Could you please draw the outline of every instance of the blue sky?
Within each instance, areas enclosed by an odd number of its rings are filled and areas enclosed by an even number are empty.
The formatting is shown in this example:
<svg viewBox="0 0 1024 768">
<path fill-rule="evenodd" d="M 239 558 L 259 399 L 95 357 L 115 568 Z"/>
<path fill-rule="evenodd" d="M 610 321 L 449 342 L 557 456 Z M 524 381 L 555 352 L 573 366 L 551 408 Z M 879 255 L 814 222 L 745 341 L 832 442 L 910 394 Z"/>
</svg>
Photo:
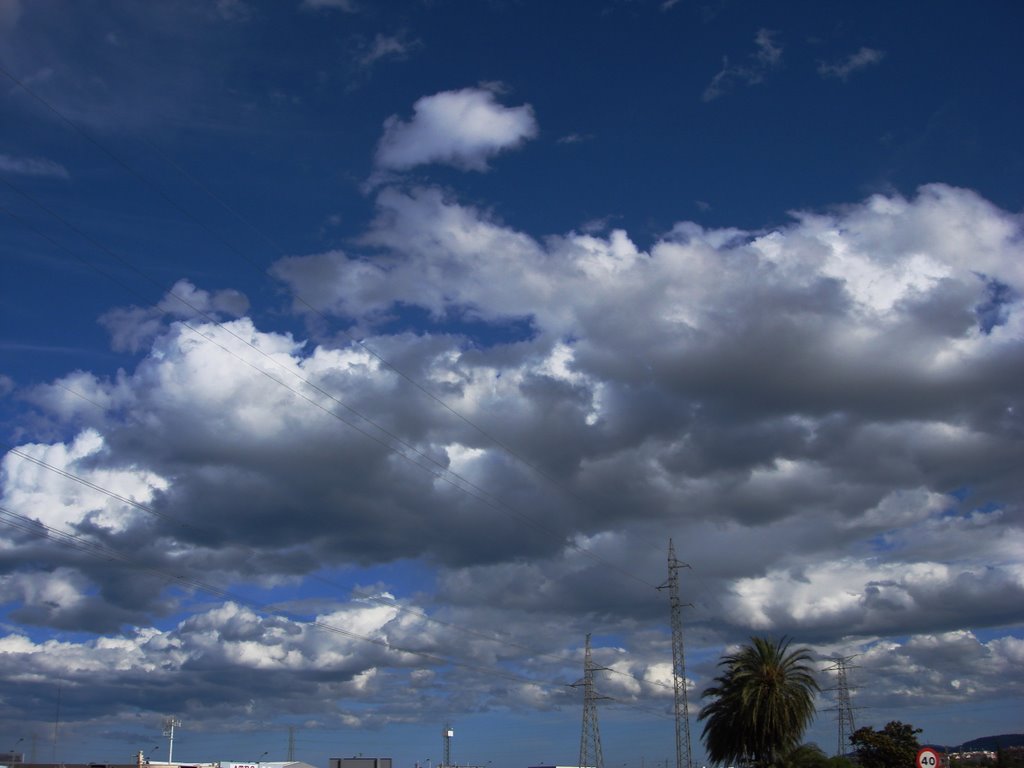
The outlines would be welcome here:
<svg viewBox="0 0 1024 768">
<path fill-rule="evenodd" d="M 1024 520 L 1020 485 L 1024 358 L 1022 13 L 1015 4 L 919 4 L 690 2 L 424 2 L 172 0 L 158 4 L 0 0 L 0 206 L 0 427 L 0 680 L 0 736 L 43 759 L 117 761 L 161 743 L 161 718 L 181 717 L 174 756 L 191 760 L 283 759 L 291 726 L 299 759 L 322 766 L 331 755 L 387 754 L 404 766 L 441 758 L 441 725 L 455 725 L 454 760 L 503 768 L 578 759 L 584 636 L 594 635 L 606 765 L 642 768 L 672 756 L 671 648 L 663 583 L 669 537 L 682 560 L 692 715 L 722 653 L 756 633 L 791 637 L 821 660 L 849 655 L 858 725 L 904 719 L 945 744 L 1012 730 L 1024 686 Z M 808 739 L 834 750 L 833 693 L 824 692 Z"/>
</svg>

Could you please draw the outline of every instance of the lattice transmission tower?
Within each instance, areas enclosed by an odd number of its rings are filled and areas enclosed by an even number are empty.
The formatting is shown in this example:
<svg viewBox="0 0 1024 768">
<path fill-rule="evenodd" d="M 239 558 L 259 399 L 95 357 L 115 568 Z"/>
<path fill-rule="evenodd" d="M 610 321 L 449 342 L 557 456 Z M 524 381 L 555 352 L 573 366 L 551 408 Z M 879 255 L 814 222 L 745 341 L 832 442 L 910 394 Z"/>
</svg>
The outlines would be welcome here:
<svg viewBox="0 0 1024 768">
<path fill-rule="evenodd" d="M 451 768 L 452 764 L 451 751 L 451 741 L 454 735 L 453 727 L 447 722 L 442 729 L 443 747 L 443 768 Z"/>
<path fill-rule="evenodd" d="M 848 677 L 849 662 L 856 656 L 833 657 L 833 666 L 826 668 L 826 671 L 835 671 L 837 680 L 835 689 L 836 693 L 836 708 L 835 706 L 837 725 L 837 756 L 842 756 L 848 751 L 850 746 L 848 738 L 856 729 L 853 714 Z"/>
<path fill-rule="evenodd" d="M 686 675 L 682 617 L 682 605 L 679 594 L 678 570 L 691 567 L 677 560 L 672 540 L 670 539 L 668 553 L 668 580 L 658 589 L 668 589 L 671 615 L 673 670 L 674 706 L 676 757 L 676 768 L 692 768 L 692 756 Z"/>
<path fill-rule="evenodd" d="M 597 693 L 594 683 L 594 673 L 605 668 L 596 666 L 593 662 L 591 652 L 591 633 L 586 635 L 583 679 L 573 684 L 573 687 L 584 687 L 584 704 L 580 745 L 579 768 L 603 768 L 603 759 L 597 710 L 597 700 L 609 698 Z"/>
</svg>

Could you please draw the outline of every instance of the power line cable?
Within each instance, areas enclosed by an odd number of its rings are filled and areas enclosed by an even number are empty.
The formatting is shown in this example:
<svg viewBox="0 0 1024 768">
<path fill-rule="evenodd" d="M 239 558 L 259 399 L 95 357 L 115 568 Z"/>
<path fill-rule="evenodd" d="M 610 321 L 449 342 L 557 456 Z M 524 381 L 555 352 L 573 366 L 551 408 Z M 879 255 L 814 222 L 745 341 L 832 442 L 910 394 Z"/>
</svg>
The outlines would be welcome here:
<svg viewBox="0 0 1024 768">
<path fill-rule="evenodd" d="M 128 567 L 137 569 L 181 584 L 215 597 L 237 603 L 260 613 L 307 625 L 352 639 L 373 644 L 392 652 L 413 655 L 440 665 L 450 665 L 501 676 L 512 681 L 561 688 L 566 686 L 492 667 L 486 667 L 410 648 L 394 645 L 385 639 L 372 637 L 351 631 L 323 621 L 306 619 L 291 613 L 262 604 L 244 596 L 192 577 L 141 564 L 116 551 L 27 517 L 0 505 L 0 523 L 40 538 L 52 539 L 65 546 L 106 561 L 117 561 Z"/>
<path fill-rule="evenodd" d="M 132 176 L 155 192 L 176 210 L 198 225 L 240 258 L 263 274 L 264 270 L 241 251 L 178 203 L 158 185 L 121 158 L 35 91 L 0 65 L 0 72 Z M 345 335 L 385 366 L 522 464 L 552 484 L 575 501 L 584 502 L 576 494 L 493 435 L 477 425 L 359 339 L 343 328 Z M 278 256 L 284 256 L 284 250 L 252 223 L 181 166 L 163 153 L 150 142 L 144 141 L 149 147 L 233 215 L 245 224 L 274 249 Z M 596 555 L 586 548 L 570 542 L 569 546 L 595 559 L 601 564 L 656 590 L 656 585 L 629 571 Z M 329 321 L 326 315 L 297 293 L 295 295 L 304 306 Z M 566 541 L 566 535 L 540 525 L 542 529 Z"/>
<path fill-rule="evenodd" d="M 436 468 L 430 469 L 387 441 L 369 432 L 269 373 L 190 325 L 185 319 L 178 322 L 203 339 L 212 343 L 254 370 L 291 391 L 303 399 L 422 469 L 445 481 L 493 509 L 507 511 L 546 533 L 559 538 L 563 545 L 575 550 L 597 562 L 647 586 L 653 586 L 641 577 L 605 559 L 534 518 L 514 508 L 492 494 L 404 440 L 400 437 L 345 403 L 323 388 L 285 365 L 252 342 L 235 333 L 228 325 L 186 299 L 172 292 L 167 292 L 170 296 L 276 366 L 355 416 L 371 425 L 388 437 Z M 88 242 L 158 288 L 159 282 L 13 183 L 0 177 L 0 182 L 35 205 Z M 64 250 L 83 263 L 127 290 L 135 292 L 125 284 L 48 236 L 9 208 L 2 208 L 6 213 L 58 248 Z"/>
<path fill-rule="evenodd" d="M 443 473 L 459 479 L 481 494 L 491 496 L 488 492 L 448 469 L 440 462 L 421 451 L 306 378 L 288 367 L 252 342 L 236 333 L 224 322 L 170 290 L 167 294 L 208 322 L 216 325 L 233 338 L 346 410 L 353 415 L 366 422 L 413 453 L 434 465 Z M 0 177 L 0 182 L 24 197 L 87 241 L 94 247 L 102 251 L 160 289 L 160 283 L 102 244 L 17 186 Z M 316 403 L 270 374 L 193 327 L 182 319 L 180 323 L 202 338 L 213 343 L 239 360 L 312 403 Z M 351 427 L 397 453 L 402 453 L 387 442 L 361 429 L 351 422 L 331 412 L 338 418 Z M 60 244 L 5 207 L 4 212 L 18 220 L 57 247 L 64 248 Z M 132 289 L 101 270 L 97 271 L 127 289 Z M 80 259 L 89 267 L 95 267 L 90 262 Z M 77 258 L 76 254 L 64 249 Z"/>
<path fill-rule="evenodd" d="M 548 534 L 560 537 L 565 545 L 589 557 L 602 565 L 613 568 L 642 582 L 641 578 L 610 563 L 586 548 L 565 539 L 556 531 L 534 518 L 518 510 L 492 495 L 487 491 L 365 416 L 307 378 L 299 374 L 248 340 L 238 335 L 225 324 L 179 295 L 169 292 L 172 297 L 237 340 L 317 392 L 374 427 L 435 468 L 427 466 L 380 437 L 371 433 L 283 381 L 264 369 L 254 364 L 193 326 L 187 320 L 178 320 L 180 324 L 200 338 L 213 344 L 272 381 L 284 387 L 311 404 L 423 470 L 444 481 L 494 510 L 509 512 Z M 59 215 L 7 180 L 0 178 L 0 182 L 22 195 L 96 247 L 123 263 L 142 277 L 158 285 L 156 281 L 92 238 Z M 129 290 L 128 286 L 67 249 L 5 207 L 4 212 L 18 220 L 55 246 L 69 252 L 73 256 L 109 279 Z"/>
<path fill-rule="evenodd" d="M 521 456 L 494 436 L 484 430 L 457 411 L 405 373 L 380 355 L 361 340 L 356 338 L 346 330 L 347 336 L 382 364 L 439 404 L 448 411 L 481 434 L 518 461 L 574 498 L 578 500 L 576 496 L 556 480 L 545 473 L 539 468 Z M 135 177 L 155 190 L 169 203 L 192 220 L 202 225 L 204 229 L 216 237 L 235 253 L 253 266 L 258 266 L 230 244 L 216 234 L 194 216 L 179 205 L 158 187 L 93 138 L 76 124 L 65 117 L 57 110 L 26 86 L 0 67 L 0 71 L 11 79 L 57 115 L 66 123 L 73 128 Z M 172 160 L 162 153 L 151 144 L 146 142 L 155 151 L 231 213 L 238 218 L 278 251 L 283 253 L 282 249 L 269 239 L 250 221 L 236 211 L 224 201 L 216 195 L 205 185 Z M 416 449 L 395 435 L 338 400 L 308 380 L 300 376 L 300 380 L 336 402 L 343 407 L 372 424 L 383 432 L 426 460 L 435 464 L 444 472 L 449 472 L 446 467 Z M 250 343 L 233 333 L 220 322 L 201 311 L 177 295 L 170 293 L 169 295 L 185 304 L 202 316 L 215 323 L 220 327 L 228 331 L 230 335 L 246 344 L 270 359 L 267 355 Z M 640 581 L 648 586 L 655 586 L 635 575 L 599 558 L 587 549 L 570 543 L 573 548 L 596 559 L 604 565 L 612 567 L 630 577 Z M 325 319 L 329 318 L 310 304 L 302 296 L 296 296 L 308 309 L 315 312 Z M 100 248 L 97 243 L 78 229 L 63 221 L 68 226 Z M 623 674 L 641 682 L 655 682 L 642 680 L 632 675 L 615 670 L 609 670 L 617 674 Z M 490 496 L 488 492 L 471 483 L 468 484 L 483 495 Z M 372 437 L 364 431 L 357 428 L 345 419 L 340 419 L 345 423 L 365 435 Z M 543 530 L 556 535 L 561 535 L 556 532 L 543 526 L 539 526 Z M 391 445 L 386 445 L 389 449 L 398 453 L 409 459 Z M 456 473 L 450 473 L 462 481 L 469 482 Z M 522 515 L 511 508 L 507 509 L 513 513 Z M 277 378 L 271 377 L 274 382 L 281 383 Z M 424 468 L 420 463 L 413 461 L 418 467 Z M 226 351 L 231 351 L 219 344 L 217 345 Z M 193 327 L 183 324 L 195 333 Z M 484 501 L 480 497 L 470 494 L 479 500 Z M 536 524 L 530 517 L 525 519 Z M 340 418 L 335 412 L 329 412 L 333 415 Z M 462 487 L 456 484 L 459 489 L 465 491 Z M 202 337 L 209 339 L 205 335 L 200 333 Z M 108 249 L 103 248 L 106 252 L 111 253 Z M 53 211 L 47 211 L 53 216 Z M 261 369 L 256 369 L 261 372 L 266 373 Z M 501 504 L 506 509 L 507 505 Z M 301 394 L 288 387 L 292 391 Z"/>
<path fill-rule="evenodd" d="M 358 346 L 409 384 L 527 468 L 577 501 L 583 501 L 574 492 L 533 462 L 521 455 L 510 446 L 451 406 L 442 398 L 379 353 L 362 339 L 354 335 L 346 328 L 340 328 L 341 332 L 354 344 Z M 278 258 L 287 257 L 287 251 L 249 219 L 213 191 L 210 187 L 143 136 L 140 141 L 247 227 L 270 247 Z M 305 308 L 327 322 L 331 322 L 331 317 L 310 302 L 299 291 L 292 291 L 293 297 Z M 242 252 L 232 249 L 241 259 L 265 276 L 265 270 L 257 263 Z"/>
<path fill-rule="evenodd" d="M 361 595 L 359 599 L 372 601 L 418 617 L 435 624 L 450 627 L 486 640 L 525 651 L 535 658 L 545 658 L 561 663 L 565 661 L 562 657 L 530 647 L 501 636 L 480 631 L 462 624 L 446 621 L 430 615 L 424 611 L 403 605 L 396 600 L 385 598 L 379 595 Z M 173 516 L 163 513 L 151 506 L 126 497 L 96 484 L 80 476 L 23 452 L 17 448 L 8 448 L 7 452 L 91 489 L 104 494 L 136 509 L 197 533 L 203 533 L 205 529 L 176 520 Z M 612 668 L 603 668 L 610 673 L 630 679 L 638 683 L 671 689 L 673 687 L 662 682 L 639 677 L 630 673 Z M 347 589 L 351 592 L 353 588 L 315 574 L 308 574 L 306 577 L 337 589 Z M 62 387 L 74 395 L 79 394 L 73 390 Z"/>
<path fill-rule="evenodd" d="M 87 131 L 69 118 L 35 91 L 0 65 L 0 72 L 137 180 L 155 192 L 177 211 L 196 224 L 245 262 L 264 274 L 263 268 L 197 217 L 178 203 L 158 185 L 100 142 Z M 352 334 L 346 329 L 342 329 L 346 336 L 382 364 L 520 462 L 559 487 L 560 483 L 450 406 L 440 398 Z M 149 142 L 144 140 L 145 144 L 252 230 L 262 239 L 272 247 L 278 256 L 284 257 L 285 251 L 245 217 L 230 206 L 198 179 Z M 331 319 L 296 292 L 295 297 L 308 309 L 327 321 Z"/>
<path fill-rule="evenodd" d="M 535 658 L 546 658 L 563 664 L 565 659 L 554 654 L 543 652 L 500 636 L 480 631 L 462 624 L 446 621 L 430 615 L 424 611 L 403 605 L 394 599 L 390 599 L 377 595 L 363 595 L 359 599 L 372 601 L 418 617 L 435 624 L 450 627 L 486 640 L 525 651 Z M 105 494 L 137 509 L 198 533 L 204 530 L 194 525 L 177 521 L 171 516 L 161 512 L 150 506 L 125 497 L 102 487 L 86 479 L 27 454 L 16 448 L 9 448 L 8 452 L 68 479 Z M 606 667 L 608 672 L 631 679 L 641 684 L 653 685 L 670 689 L 672 687 L 662 682 L 642 678 L 624 671 Z M 306 577 L 337 589 L 346 589 L 352 591 L 350 586 L 342 585 L 334 581 L 315 574 L 310 574 Z M 67 389 L 73 394 L 77 394 L 73 390 Z"/>
<path fill-rule="evenodd" d="M 107 489 L 80 476 L 24 452 L 18 448 L 8 448 L 7 452 L 36 465 L 119 501 L 138 510 L 199 534 L 204 533 L 204 529 L 194 525 L 178 521 L 172 516 L 161 512 L 150 505 L 139 502 Z M 564 663 L 564 658 L 548 653 L 542 652 L 499 636 L 481 632 L 470 627 L 436 618 L 426 613 L 380 596 L 368 595 L 360 598 L 373 601 L 419 617 L 436 624 L 451 627 L 487 640 L 518 648 L 527 652 L 534 658 L 545 658 Z M 612 673 L 632 679 L 641 684 L 645 683 L 658 686 L 670 687 L 663 683 L 644 679 L 620 670 L 608 669 Z M 338 589 L 346 589 L 352 593 L 352 588 L 311 573 L 308 578 Z M 78 394 L 69 389 L 74 394 Z"/>
<path fill-rule="evenodd" d="M 401 646 L 397 646 L 385 639 L 367 636 L 320 620 L 311 620 L 254 600 L 196 578 L 147 565 L 110 548 L 20 514 L 0 504 L 0 523 L 38 538 L 49 539 L 90 556 L 107 561 L 116 561 L 126 566 L 187 586 L 215 597 L 243 605 L 258 613 L 281 618 L 353 639 L 373 644 L 392 652 L 413 655 L 440 665 L 449 665 L 498 676 L 511 681 L 561 690 L 572 684 L 556 683 L 508 671 L 499 667 L 484 666 Z M 633 703 L 616 700 L 620 704 L 634 707 Z"/>
</svg>

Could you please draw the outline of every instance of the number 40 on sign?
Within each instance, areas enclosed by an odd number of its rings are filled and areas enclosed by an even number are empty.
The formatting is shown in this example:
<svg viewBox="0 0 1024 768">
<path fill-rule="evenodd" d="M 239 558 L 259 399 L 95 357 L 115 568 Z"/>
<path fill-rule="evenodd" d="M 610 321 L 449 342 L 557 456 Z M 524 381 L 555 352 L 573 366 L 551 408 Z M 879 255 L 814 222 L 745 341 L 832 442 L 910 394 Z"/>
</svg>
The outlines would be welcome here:
<svg viewBox="0 0 1024 768">
<path fill-rule="evenodd" d="M 941 762 L 938 754 L 934 749 L 925 747 L 919 750 L 916 756 L 916 768 L 940 768 Z"/>
</svg>

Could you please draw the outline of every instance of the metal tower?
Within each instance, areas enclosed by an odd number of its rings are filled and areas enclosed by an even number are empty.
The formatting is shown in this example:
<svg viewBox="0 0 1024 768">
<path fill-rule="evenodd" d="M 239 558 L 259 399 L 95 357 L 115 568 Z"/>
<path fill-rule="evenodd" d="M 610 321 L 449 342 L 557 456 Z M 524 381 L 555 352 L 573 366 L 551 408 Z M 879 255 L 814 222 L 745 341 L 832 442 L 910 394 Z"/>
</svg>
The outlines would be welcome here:
<svg viewBox="0 0 1024 768">
<path fill-rule="evenodd" d="M 452 766 L 451 759 L 451 740 L 454 734 L 454 732 L 450 724 L 446 724 L 442 730 L 443 742 L 443 768 L 449 768 Z"/>
<path fill-rule="evenodd" d="M 163 735 L 169 737 L 168 760 L 168 764 L 173 763 L 173 754 L 174 732 L 175 728 L 181 726 L 181 720 L 174 716 L 165 717 Z"/>
<path fill-rule="evenodd" d="M 690 566 L 677 560 L 672 540 L 670 539 L 668 553 L 668 580 L 657 589 L 668 589 L 671 615 L 673 670 L 676 759 L 676 768 L 692 768 L 692 757 L 686 676 L 682 618 L 681 612 L 682 606 L 679 595 L 678 571 L 682 568 L 689 568 Z"/>
<path fill-rule="evenodd" d="M 597 713 L 597 701 L 606 697 L 597 694 L 594 685 L 594 672 L 604 668 L 595 666 L 592 660 L 591 651 L 591 634 L 587 633 L 585 645 L 584 674 L 583 680 L 573 684 L 573 687 L 583 686 L 584 690 L 584 704 L 580 745 L 579 768 L 603 768 L 603 759 Z"/>
<path fill-rule="evenodd" d="M 849 663 L 855 656 L 833 658 L 834 665 L 827 668 L 827 671 L 835 671 L 837 678 L 836 691 L 837 749 L 836 753 L 838 757 L 846 754 L 850 746 L 848 738 L 856 729 L 854 722 L 847 672 Z"/>
</svg>

